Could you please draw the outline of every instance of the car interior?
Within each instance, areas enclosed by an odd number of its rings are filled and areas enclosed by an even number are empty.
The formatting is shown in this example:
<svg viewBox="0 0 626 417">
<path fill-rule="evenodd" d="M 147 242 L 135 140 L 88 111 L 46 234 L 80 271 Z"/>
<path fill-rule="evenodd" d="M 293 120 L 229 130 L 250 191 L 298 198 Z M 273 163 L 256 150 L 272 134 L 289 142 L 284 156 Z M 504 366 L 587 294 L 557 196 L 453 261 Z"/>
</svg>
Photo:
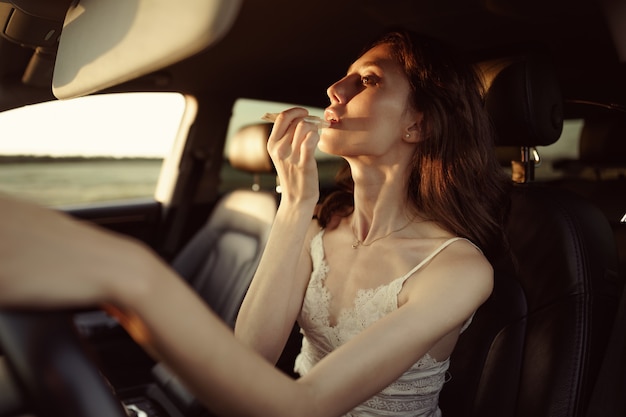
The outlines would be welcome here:
<svg viewBox="0 0 626 417">
<path fill-rule="evenodd" d="M 467 55 L 485 81 L 484 103 L 498 137 L 494 149 L 513 184 L 506 231 L 514 258 L 494 265 L 495 289 L 458 341 L 440 401 L 443 416 L 589 417 L 626 415 L 626 298 L 623 291 L 626 274 L 626 6 L 622 0 L 418 0 L 323 0 L 305 4 L 284 0 L 183 0 L 155 2 L 144 0 L 0 0 L 0 114 L 49 102 L 70 102 L 81 97 L 133 93 L 179 93 L 187 106 L 171 146 L 161 163 L 155 188 L 144 199 L 122 199 L 53 206 L 75 217 L 146 243 L 185 279 L 231 328 L 263 251 L 280 199 L 280 185 L 265 146 L 273 125 L 261 120 L 264 113 L 299 105 L 317 112 L 328 104 L 326 88 L 342 76 L 364 45 L 389 28 L 402 27 L 421 32 L 451 44 Z M 0 311 L 0 416 L 213 416 L 210 408 L 200 403 L 171 371 L 145 353 L 112 317 L 98 309 L 54 312 Z M 341 159 L 319 154 L 321 197 L 335 190 L 335 175 L 344 164 Z M 295 379 L 293 363 L 302 338 L 296 325 L 276 367 Z M 251 100 L 260 105 L 243 123 L 235 124 L 239 104 Z M 11 163 L 0 158 L 0 172 Z M 96 116 L 110 123 L 107 112 Z M 0 136 L 6 136 L 0 118 Z"/>
</svg>

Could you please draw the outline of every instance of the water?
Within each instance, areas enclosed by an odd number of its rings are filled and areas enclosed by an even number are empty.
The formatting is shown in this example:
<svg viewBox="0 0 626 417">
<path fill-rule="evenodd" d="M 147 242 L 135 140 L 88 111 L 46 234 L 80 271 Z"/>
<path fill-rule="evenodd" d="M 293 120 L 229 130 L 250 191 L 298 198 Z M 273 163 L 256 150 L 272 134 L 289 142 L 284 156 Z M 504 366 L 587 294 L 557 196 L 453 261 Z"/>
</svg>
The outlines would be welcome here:
<svg viewBox="0 0 626 417">
<path fill-rule="evenodd" d="M 72 162 L 57 162 L 0 163 L 0 192 L 7 193 L 48 206 L 59 206 L 153 196 L 161 167 L 162 161 L 151 159 L 87 160 Z"/>
</svg>

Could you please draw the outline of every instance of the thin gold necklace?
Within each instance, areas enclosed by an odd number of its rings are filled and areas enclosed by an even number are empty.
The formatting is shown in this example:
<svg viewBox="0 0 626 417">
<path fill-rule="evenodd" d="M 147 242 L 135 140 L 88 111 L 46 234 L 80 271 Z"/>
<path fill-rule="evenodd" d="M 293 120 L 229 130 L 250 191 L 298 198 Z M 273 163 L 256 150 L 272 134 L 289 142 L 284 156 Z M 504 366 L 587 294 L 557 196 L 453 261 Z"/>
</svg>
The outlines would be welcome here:
<svg viewBox="0 0 626 417">
<path fill-rule="evenodd" d="M 361 246 L 365 246 L 366 247 L 371 245 L 377 241 L 381 240 L 388 237 L 393 234 L 401 231 L 408 227 L 414 221 L 414 217 L 406 224 L 400 228 L 392 231 L 389 233 L 381 237 L 375 239 L 366 244 L 358 238 L 354 229 L 354 226 L 351 222 L 351 228 L 353 235 L 354 239 L 352 245 L 351 245 L 354 250 Z M 421 221 L 417 223 L 420 223 L 426 221 L 425 219 Z"/>
</svg>

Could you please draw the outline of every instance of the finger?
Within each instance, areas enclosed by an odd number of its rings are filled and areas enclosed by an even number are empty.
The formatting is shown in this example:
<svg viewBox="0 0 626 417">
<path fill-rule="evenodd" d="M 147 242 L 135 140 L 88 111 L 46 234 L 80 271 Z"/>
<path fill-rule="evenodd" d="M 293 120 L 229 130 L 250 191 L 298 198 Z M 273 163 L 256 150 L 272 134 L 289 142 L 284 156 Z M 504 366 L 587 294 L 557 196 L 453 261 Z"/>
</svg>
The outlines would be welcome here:
<svg viewBox="0 0 626 417">
<path fill-rule="evenodd" d="M 319 131 L 316 129 L 308 133 L 306 137 L 301 146 L 301 156 L 304 161 L 315 161 L 315 152 L 320 139 Z"/>
<path fill-rule="evenodd" d="M 292 145 L 293 158 L 297 161 L 303 161 L 310 160 L 312 151 L 314 152 L 315 149 L 319 140 L 318 129 L 316 125 L 302 121 L 297 124 L 294 134 L 294 139 Z"/>
<path fill-rule="evenodd" d="M 308 112 L 304 109 L 298 108 L 293 108 L 280 113 L 276 118 L 270 137 L 267 144 L 267 150 L 275 165 L 280 161 L 292 157 L 293 152 L 292 145 L 297 125 Z"/>
<path fill-rule="evenodd" d="M 299 118 L 307 117 L 308 113 L 306 109 L 296 107 L 284 111 L 278 114 L 274 123 L 274 125 L 267 144 L 273 144 L 283 139 L 290 137 L 288 134 L 291 129 L 292 133 Z"/>
</svg>

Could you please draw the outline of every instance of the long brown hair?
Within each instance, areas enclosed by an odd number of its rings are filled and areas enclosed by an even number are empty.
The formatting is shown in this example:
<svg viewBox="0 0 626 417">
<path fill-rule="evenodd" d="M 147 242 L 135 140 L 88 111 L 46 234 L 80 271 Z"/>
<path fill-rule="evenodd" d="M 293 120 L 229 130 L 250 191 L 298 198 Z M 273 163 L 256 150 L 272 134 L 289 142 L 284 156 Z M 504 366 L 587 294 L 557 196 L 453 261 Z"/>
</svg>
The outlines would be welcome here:
<svg viewBox="0 0 626 417">
<path fill-rule="evenodd" d="M 499 166 L 494 149 L 494 133 L 489 118 L 484 109 L 482 82 L 474 69 L 449 48 L 430 38 L 409 31 L 394 31 L 386 34 L 370 45 L 365 51 L 382 44 L 390 46 L 394 57 L 402 66 L 410 84 L 410 95 L 411 103 L 417 111 L 423 113 L 422 140 L 416 144 L 408 177 L 407 197 L 414 207 L 422 214 L 453 234 L 467 238 L 480 246 L 488 257 L 496 252 L 500 252 L 505 242 L 503 226 L 507 205 L 507 192 L 510 186 L 510 181 Z M 348 166 L 338 176 L 339 191 L 328 196 L 319 207 L 317 219 L 324 228 L 335 215 L 347 215 L 352 212 L 354 184 Z"/>
</svg>

